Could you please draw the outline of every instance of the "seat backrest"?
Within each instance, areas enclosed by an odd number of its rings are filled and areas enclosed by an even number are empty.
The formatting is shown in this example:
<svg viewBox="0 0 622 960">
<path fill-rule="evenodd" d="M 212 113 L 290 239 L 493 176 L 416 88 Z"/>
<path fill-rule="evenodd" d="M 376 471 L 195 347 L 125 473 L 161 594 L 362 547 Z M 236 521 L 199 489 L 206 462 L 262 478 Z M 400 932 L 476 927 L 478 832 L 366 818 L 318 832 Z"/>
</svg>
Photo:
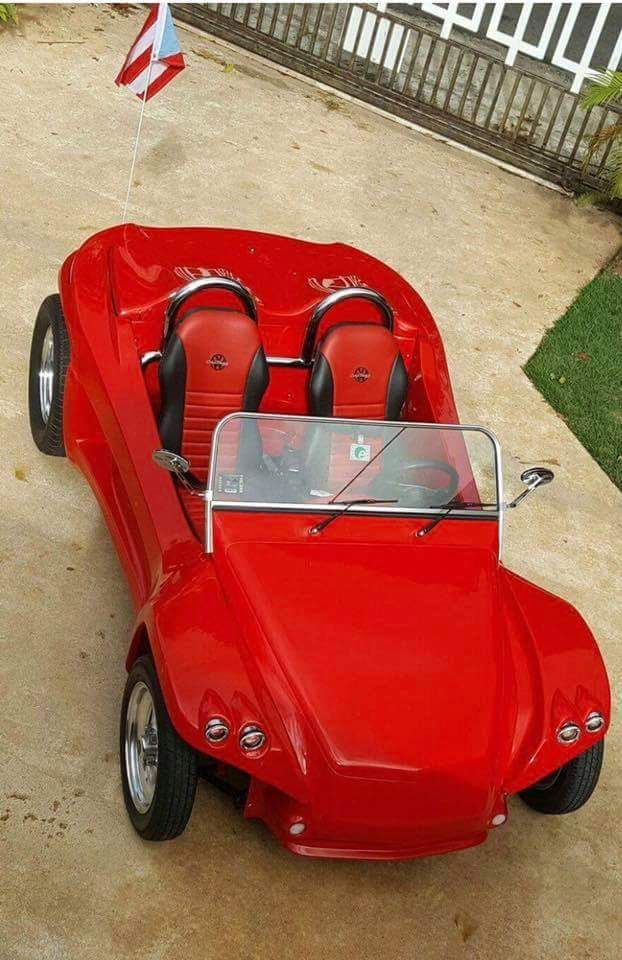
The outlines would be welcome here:
<svg viewBox="0 0 622 960">
<path fill-rule="evenodd" d="M 408 383 L 407 372 L 397 342 L 389 330 L 377 324 L 363 323 L 349 323 L 333 326 L 318 345 L 309 383 L 309 407 L 312 416 L 376 420 L 398 420 L 406 395 Z M 336 424 L 327 445 L 326 430 L 311 432 L 307 442 L 306 473 L 310 485 L 333 494 L 356 472 L 353 450 L 363 451 L 366 460 L 372 460 L 383 444 L 376 428 L 363 433 L 360 429 Z M 380 467 L 380 463 L 372 463 L 365 476 L 365 482 L 372 485 Z"/>
<path fill-rule="evenodd" d="M 408 385 L 406 369 L 397 343 L 391 332 L 379 324 L 361 323 L 344 323 L 331 328 L 320 342 L 314 361 L 309 384 L 309 405 L 311 415 L 329 417 L 333 416 L 358 419 L 397 420 L 404 402 Z"/>
<path fill-rule="evenodd" d="M 167 341 L 159 366 L 159 376 L 162 401 L 159 422 L 160 438 L 165 448 L 181 454 L 189 460 L 192 472 L 199 480 L 206 481 L 214 429 L 218 422 L 227 414 L 238 411 L 257 411 L 267 386 L 269 378 L 267 363 L 256 323 L 245 314 L 232 310 L 199 308 L 188 313 L 179 323 Z M 235 450 L 231 449 L 231 459 L 235 461 Z"/>
</svg>

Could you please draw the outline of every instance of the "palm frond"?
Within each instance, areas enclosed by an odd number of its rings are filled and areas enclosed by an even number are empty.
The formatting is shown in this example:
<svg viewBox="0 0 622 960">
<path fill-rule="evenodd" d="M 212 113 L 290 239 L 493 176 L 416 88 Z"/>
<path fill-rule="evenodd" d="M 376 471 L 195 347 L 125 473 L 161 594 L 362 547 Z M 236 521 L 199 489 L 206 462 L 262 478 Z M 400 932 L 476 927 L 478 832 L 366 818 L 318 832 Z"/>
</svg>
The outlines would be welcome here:
<svg viewBox="0 0 622 960">
<path fill-rule="evenodd" d="M 622 137 L 622 120 L 605 127 L 601 130 L 590 137 L 583 163 L 587 167 L 599 149 L 610 142 Z"/>
<path fill-rule="evenodd" d="M 609 199 L 608 193 L 601 191 L 585 191 L 577 196 L 575 200 L 576 205 L 580 207 L 586 207 L 606 203 Z"/>
<path fill-rule="evenodd" d="M 590 140 L 598 144 L 606 143 L 613 139 L 622 136 L 622 119 L 606 126 L 592 136 Z"/>
<path fill-rule="evenodd" d="M 610 197 L 618 199 L 622 199 L 622 144 L 614 149 L 610 156 L 608 166 L 610 172 L 609 185 Z"/>
<path fill-rule="evenodd" d="M 605 70 L 601 72 L 594 78 L 592 83 L 582 98 L 581 104 L 584 109 L 589 109 L 595 106 L 608 104 L 617 100 L 622 100 L 622 71 Z"/>
</svg>

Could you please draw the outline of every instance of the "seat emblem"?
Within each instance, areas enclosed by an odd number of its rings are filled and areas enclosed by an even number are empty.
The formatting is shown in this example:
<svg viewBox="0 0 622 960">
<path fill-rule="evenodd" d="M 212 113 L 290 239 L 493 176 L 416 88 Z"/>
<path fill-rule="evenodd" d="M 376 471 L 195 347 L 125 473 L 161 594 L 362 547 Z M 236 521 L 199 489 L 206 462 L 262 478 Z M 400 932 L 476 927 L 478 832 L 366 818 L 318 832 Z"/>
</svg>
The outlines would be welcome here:
<svg viewBox="0 0 622 960">
<path fill-rule="evenodd" d="M 225 356 L 219 353 L 212 355 L 209 361 L 210 365 L 214 370 L 219 371 L 227 367 L 228 366 L 228 362 Z"/>
<path fill-rule="evenodd" d="M 352 378 L 357 382 L 362 383 L 366 381 L 370 378 L 370 371 L 365 367 L 359 366 L 353 371 Z"/>
</svg>

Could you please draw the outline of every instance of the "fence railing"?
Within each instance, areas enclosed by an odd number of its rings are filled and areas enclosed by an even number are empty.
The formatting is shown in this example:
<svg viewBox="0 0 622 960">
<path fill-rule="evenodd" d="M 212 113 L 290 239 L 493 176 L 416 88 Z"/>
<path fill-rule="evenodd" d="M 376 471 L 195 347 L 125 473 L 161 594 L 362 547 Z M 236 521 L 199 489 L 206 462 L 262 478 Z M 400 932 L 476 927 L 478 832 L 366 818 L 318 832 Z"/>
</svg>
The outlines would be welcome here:
<svg viewBox="0 0 622 960">
<path fill-rule="evenodd" d="M 448 37 L 454 27 L 473 32 L 492 40 L 505 50 L 505 63 L 512 66 L 518 54 L 524 54 L 537 60 L 545 60 L 564 73 L 571 91 L 579 94 L 586 79 L 594 74 L 593 66 L 617 70 L 622 56 L 622 40 L 616 8 L 617 0 L 601 0 L 597 3 L 584 0 L 557 0 L 544 4 L 534 0 L 526 0 L 512 5 L 502 2 L 491 3 L 486 0 L 476 0 L 468 5 L 455 2 L 440 3 L 435 0 L 423 0 L 419 5 L 424 13 L 441 20 L 441 37 Z M 582 38 L 580 44 L 572 43 L 575 32 Z M 508 15 L 508 6 L 515 9 Z M 378 7 L 387 6 L 381 2 Z"/>
<path fill-rule="evenodd" d="M 611 145 L 606 145 L 586 163 L 588 138 L 621 117 L 622 111 L 612 107 L 596 107 L 586 112 L 581 109 L 579 96 L 535 65 L 533 70 L 510 66 L 490 52 L 449 37 L 444 39 L 430 26 L 421 24 L 390 10 L 382 13 L 369 4 L 213 4 L 174 4 L 174 15 L 214 34 L 369 103 L 571 189 L 602 186 Z"/>
</svg>

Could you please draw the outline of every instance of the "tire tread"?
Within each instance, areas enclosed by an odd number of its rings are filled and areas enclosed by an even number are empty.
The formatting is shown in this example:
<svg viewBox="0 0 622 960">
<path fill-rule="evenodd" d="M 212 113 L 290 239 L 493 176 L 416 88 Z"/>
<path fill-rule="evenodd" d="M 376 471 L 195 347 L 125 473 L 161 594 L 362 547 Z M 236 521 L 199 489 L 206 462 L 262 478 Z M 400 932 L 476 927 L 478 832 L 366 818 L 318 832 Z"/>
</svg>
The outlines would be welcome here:
<svg viewBox="0 0 622 960">
<path fill-rule="evenodd" d="M 541 813 L 553 815 L 561 815 L 576 811 L 589 800 L 598 782 L 604 755 L 604 740 L 600 740 L 582 754 L 570 761 L 561 768 L 559 776 L 547 789 L 538 789 L 536 785 L 520 792 L 521 799 L 533 809 Z"/>
<path fill-rule="evenodd" d="M 65 382 L 70 360 L 70 342 L 59 294 L 52 294 L 45 298 L 38 312 L 33 333 L 30 359 L 29 382 L 29 407 L 31 431 L 35 443 L 41 452 L 51 456 L 66 456 L 63 431 L 63 406 Z M 53 396 L 48 420 L 45 424 L 41 416 L 38 392 L 38 367 L 42 342 L 46 331 L 51 326 L 53 332 L 55 361 Z"/>
<path fill-rule="evenodd" d="M 146 840 L 161 841 L 173 839 L 183 832 L 189 819 L 194 802 L 197 783 L 197 760 L 195 751 L 181 739 L 173 727 L 168 715 L 152 659 L 148 656 L 143 656 L 136 661 L 128 678 L 123 699 L 120 730 L 120 757 L 124 799 L 129 816 L 137 832 Z M 152 807 L 144 814 L 140 814 L 134 807 L 126 780 L 124 747 L 126 706 L 136 678 L 147 682 L 154 700 L 158 726 L 158 775 Z"/>
</svg>

